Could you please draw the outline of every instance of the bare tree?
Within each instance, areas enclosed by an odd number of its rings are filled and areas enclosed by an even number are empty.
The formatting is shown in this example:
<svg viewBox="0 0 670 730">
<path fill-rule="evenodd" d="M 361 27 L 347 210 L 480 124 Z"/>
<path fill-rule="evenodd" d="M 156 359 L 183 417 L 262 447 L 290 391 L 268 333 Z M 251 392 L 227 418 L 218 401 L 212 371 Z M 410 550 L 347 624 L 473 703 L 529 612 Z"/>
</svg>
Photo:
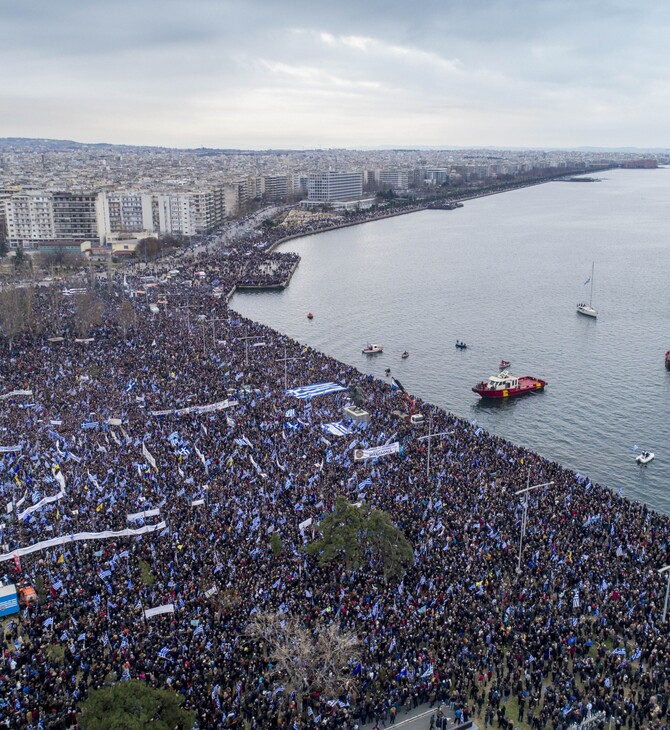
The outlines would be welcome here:
<svg viewBox="0 0 670 730">
<path fill-rule="evenodd" d="M 0 327 L 4 335 L 8 340 L 10 352 L 12 350 L 14 340 L 19 333 L 25 328 L 26 324 L 24 308 L 24 293 L 22 289 L 14 287 L 0 292 Z"/>
<path fill-rule="evenodd" d="M 117 318 L 118 323 L 122 330 L 124 340 L 126 339 L 129 328 L 135 323 L 136 313 L 132 304 L 128 299 L 124 299 L 121 303 Z"/>
<path fill-rule="evenodd" d="M 77 296 L 76 302 L 75 319 L 75 327 L 78 335 L 82 338 L 88 338 L 93 328 L 100 323 L 103 310 L 103 306 L 93 292 L 87 292 Z"/>
<path fill-rule="evenodd" d="M 316 691 L 327 697 L 337 697 L 351 682 L 350 662 L 358 659 L 360 643 L 355 633 L 341 630 L 337 622 L 311 630 L 305 627 L 298 618 L 263 612 L 255 615 L 247 626 L 246 633 L 258 643 L 278 674 L 278 678 L 289 693 L 295 689 L 299 712 L 302 712 L 302 694 L 305 690 Z"/>
</svg>

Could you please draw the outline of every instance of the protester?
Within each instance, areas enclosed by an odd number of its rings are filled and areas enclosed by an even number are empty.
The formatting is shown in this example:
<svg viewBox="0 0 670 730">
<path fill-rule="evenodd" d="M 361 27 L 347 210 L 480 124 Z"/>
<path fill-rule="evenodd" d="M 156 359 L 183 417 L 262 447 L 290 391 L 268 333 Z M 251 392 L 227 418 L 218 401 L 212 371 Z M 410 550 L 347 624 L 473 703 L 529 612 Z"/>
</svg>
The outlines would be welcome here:
<svg viewBox="0 0 670 730">
<path fill-rule="evenodd" d="M 430 703 L 440 724 L 448 704 L 455 716 L 511 728 L 505 702 L 514 696 L 533 729 L 561 728 L 600 710 L 630 728 L 667 726 L 669 641 L 662 617 L 666 582 L 656 571 L 668 563 L 669 519 L 456 416 L 433 409 L 433 432 L 450 432 L 432 443 L 430 477 L 426 476 L 426 448 L 407 418 L 409 409 L 428 414 L 427 405 L 264 326 L 241 317 L 212 293 L 243 283 L 274 285 L 283 282 L 299 259 L 289 254 L 265 254 L 255 234 L 235 243 L 236 253 L 204 253 L 158 287 L 142 290 L 138 270 L 98 290 L 106 308 L 89 342 L 76 342 L 76 299 L 38 292 L 33 331 L 0 343 L 5 368 L 0 383 L 0 477 L 6 513 L 1 535 L 4 581 L 33 586 L 40 597 L 9 622 L 4 633 L 0 719 L 11 728 L 68 728 L 76 723 L 77 706 L 92 688 L 131 678 L 174 690 L 196 715 L 198 728 L 341 728 L 393 722 L 398 713 Z M 362 638 L 360 661 L 342 669 L 350 675 L 348 690 L 338 697 L 321 696 L 306 677 L 301 697 L 284 689 L 264 649 L 245 632 L 251 617 L 264 611 L 299 617 L 314 632 L 333 622 Z M 303 551 L 339 494 L 388 512 L 414 547 L 415 564 L 400 581 L 389 581 L 368 565 L 350 573 L 339 564 L 321 566 Z M 284 391 L 285 367 L 289 389 L 327 382 L 362 389 L 370 424 L 341 422 L 348 391 L 340 390 L 302 400 Z M 165 522 L 162 528 L 132 536 L 69 540 L 13 559 L 16 551 L 50 538 L 147 527 Z M 530 494 L 520 573 L 516 571 L 523 506 L 514 494 L 530 475 L 531 484 L 554 483 Z M 354 451 L 398 442 L 397 454 L 355 462 Z M 123 300 L 131 301 L 136 315 L 124 339 L 118 313 Z M 146 609 L 172 606 L 174 611 L 146 617 Z M 281 537 L 281 553 L 270 549 L 273 534 Z"/>
</svg>

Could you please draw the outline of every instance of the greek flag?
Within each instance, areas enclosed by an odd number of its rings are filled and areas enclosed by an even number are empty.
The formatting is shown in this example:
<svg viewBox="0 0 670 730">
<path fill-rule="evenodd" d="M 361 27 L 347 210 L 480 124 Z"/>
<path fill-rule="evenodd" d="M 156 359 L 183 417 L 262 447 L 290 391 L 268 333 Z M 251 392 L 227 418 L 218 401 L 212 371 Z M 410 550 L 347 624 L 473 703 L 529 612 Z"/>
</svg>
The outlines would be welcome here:
<svg viewBox="0 0 670 730">
<path fill-rule="evenodd" d="M 102 638 L 102 640 L 103 646 L 107 647 L 108 646 L 110 642 L 109 637 L 107 633 L 105 633 Z"/>
<path fill-rule="evenodd" d="M 63 631 L 60 637 L 60 641 L 63 642 L 69 639 L 67 631 Z"/>
<path fill-rule="evenodd" d="M 336 436 L 350 435 L 353 431 L 350 427 L 344 424 L 340 421 L 326 424 L 323 424 L 323 428 L 329 433 Z"/>
<path fill-rule="evenodd" d="M 640 658 L 641 654 L 642 653 L 640 648 L 638 647 L 634 652 L 631 657 L 631 661 L 634 661 Z"/>
<path fill-rule="evenodd" d="M 81 428 L 84 429 L 93 429 L 98 427 L 98 422 L 92 421 L 86 421 L 81 424 Z"/>
<path fill-rule="evenodd" d="M 194 637 L 200 635 L 202 635 L 204 632 L 204 627 L 201 623 L 195 630 L 194 633 Z"/>
<path fill-rule="evenodd" d="M 369 477 L 359 483 L 358 486 L 358 491 L 363 490 L 368 486 L 372 484 L 372 481 L 370 477 Z"/>
<path fill-rule="evenodd" d="M 429 677 L 433 675 L 433 665 L 431 663 L 425 671 L 421 676 L 421 678 L 424 678 Z"/>
<path fill-rule="evenodd" d="M 107 569 L 106 570 L 100 571 L 98 575 L 103 581 L 107 578 L 111 576 L 111 570 Z"/>
<path fill-rule="evenodd" d="M 122 677 L 121 678 L 122 681 L 130 681 L 131 678 L 130 673 L 130 669 L 126 668 L 123 673 Z"/>
<path fill-rule="evenodd" d="M 40 501 L 41 497 L 39 490 L 35 490 L 32 495 L 32 500 L 33 504 L 37 504 Z"/>
<path fill-rule="evenodd" d="M 579 593 L 579 589 L 574 589 L 573 592 L 573 608 L 578 608 L 580 605 Z"/>
<path fill-rule="evenodd" d="M 55 581 L 52 585 L 52 588 L 56 591 L 58 591 L 62 589 L 63 585 L 62 581 L 58 580 L 59 581 Z"/>
<path fill-rule="evenodd" d="M 612 655 L 619 656 L 626 656 L 626 649 L 622 647 L 612 651 Z"/>
<path fill-rule="evenodd" d="M 185 457 L 189 455 L 190 455 L 190 450 L 188 447 L 184 446 L 179 449 L 175 452 L 177 456 L 181 456 Z"/>
<path fill-rule="evenodd" d="M 321 395 L 324 395 L 337 392 L 346 391 L 347 388 L 336 383 L 327 382 L 306 386 L 287 390 L 285 394 L 291 395 L 299 399 L 306 399 Z"/>
<path fill-rule="evenodd" d="M 53 617 L 50 617 L 46 619 L 43 624 L 43 628 L 46 628 L 53 625 L 53 621 L 54 621 Z"/>
<path fill-rule="evenodd" d="M 295 418 L 296 416 L 296 410 L 293 408 L 289 409 L 285 412 L 285 418 Z"/>
<path fill-rule="evenodd" d="M 158 652 L 158 656 L 163 659 L 170 659 L 169 655 L 168 657 L 169 649 L 166 647 L 164 647 Z"/>
<path fill-rule="evenodd" d="M 125 389 L 128 393 L 133 390 L 136 386 L 137 384 L 135 380 L 131 379 L 128 383 Z"/>
</svg>

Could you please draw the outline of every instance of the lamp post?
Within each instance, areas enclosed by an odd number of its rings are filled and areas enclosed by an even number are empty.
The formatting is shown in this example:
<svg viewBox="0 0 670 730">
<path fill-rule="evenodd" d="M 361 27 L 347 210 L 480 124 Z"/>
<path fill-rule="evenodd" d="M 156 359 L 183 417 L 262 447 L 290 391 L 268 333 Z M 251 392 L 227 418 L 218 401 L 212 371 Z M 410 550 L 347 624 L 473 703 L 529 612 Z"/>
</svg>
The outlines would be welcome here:
<svg viewBox="0 0 670 730">
<path fill-rule="evenodd" d="M 420 437 L 416 440 L 420 441 L 427 440 L 428 442 L 427 460 L 426 469 L 426 478 L 429 479 L 430 467 L 431 448 L 432 438 L 437 437 L 449 435 L 453 433 L 453 431 L 442 432 L 436 433 L 432 433 L 433 414 L 431 409 L 429 416 L 429 431 L 428 435 Z"/>
<path fill-rule="evenodd" d="M 662 619 L 662 623 L 666 622 L 667 613 L 668 605 L 668 600 L 670 593 L 670 565 L 666 565 L 666 566 L 658 570 L 659 574 L 667 573 L 668 577 Z"/>
<path fill-rule="evenodd" d="M 529 492 L 533 490 L 553 485 L 553 481 L 546 483 L 530 486 L 529 487 L 530 471 L 527 472 L 527 484 L 526 488 L 516 491 L 514 495 L 525 494 L 525 498 L 523 504 L 523 512 L 519 544 L 518 563 L 517 561 L 516 573 L 521 575 L 521 568 L 522 546 L 526 528 L 529 496 Z"/>
<path fill-rule="evenodd" d="M 297 357 L 287 358 L 287 348 L 285 344 L 284 351 L 284 358 L 277 358 L 276 361 L 284 361 L 284 376 L 285 374 L 284 383 L 284 389 L 287 390 L 287 365 L 288 361 L 301 360 L 305 357 Z"/>
</svg>

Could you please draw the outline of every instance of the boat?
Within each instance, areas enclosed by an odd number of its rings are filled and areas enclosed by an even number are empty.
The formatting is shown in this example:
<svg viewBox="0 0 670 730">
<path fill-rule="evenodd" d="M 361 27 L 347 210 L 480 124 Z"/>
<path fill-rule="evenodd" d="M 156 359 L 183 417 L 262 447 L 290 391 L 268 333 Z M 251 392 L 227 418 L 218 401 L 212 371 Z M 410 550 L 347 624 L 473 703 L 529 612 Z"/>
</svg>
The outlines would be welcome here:
<svg viewBox="0 0 670 730">
<path fill-rule="evenodd" d="M 467 344 L 463 342 L 461 342 L 457 340 L 456 343 L 456 348 L 464 350 L 465 349 L 467 349 Z"/>
<path fill-rule="evenodd" d="M 363 354 L 369 355 L 381 353 L 383 352 L 383 346 L 375 344 L 368 344 L 362 351 Z"/>
<path fill-rule="evenodd" d="M 385 374 L 387 377 L 390 376 L 391 371 L 390 367 L 386 367 L 388 368 L 385 368 Z"/>
<path fill-rule="evenodd" d="M 641 465 L 645 465 L 651 462 L 655 457 L 655 453 L 647 451 L 643 451 L 634 458 L 636 462 Z"/>
<path fill-rule="evenodd" d="M 409 353 L 408 351 L 404 351 L 401 355 L 401 358 L 404 359 L 408 358 L 409 357 Z M 666 358 L 667 360 L 667 357 Z"/>
<path fill-rule="evenodd" d="M 593 318 L 597 318 L 597 310 L 592 305 L 594 278 L 594 263 L 592 263 L 592 271 L 591 275 L 584 284 L 591 282 L 589 303 L 579 303 L 576 308 L 578 313 Z"/>
<path fill-rule="evenodd" d="M 307 317 L 309 320 L 313 319 L 313 313 L 309 312 L 307 315 Z"/>
<path fill-rule="evenodd" d="M 518 377 L 510 374 L 507 370 L 503 370 L 497 375 L 491 376 L 488 381 L 483 381 L 472 388 L 473 392 L 477 393 L 483 398 L 502 398 L 513 397 L 529 393 L 543 390 L 547 384 L 545 380 L 530 376 Z"/>
<path fill-rule="evenodd" d="M 665 355 L 665 364 L 666 368 L 670 370 L 670 350 L 668 350 Z"/>
<path fill-rule="evenodd" d="M 499 364 L 499 366 L 500 370 L 504 370 L 508 368 L 510 365 L 510 361 L 505 360 L 501 360 Z"/>
</svg>

